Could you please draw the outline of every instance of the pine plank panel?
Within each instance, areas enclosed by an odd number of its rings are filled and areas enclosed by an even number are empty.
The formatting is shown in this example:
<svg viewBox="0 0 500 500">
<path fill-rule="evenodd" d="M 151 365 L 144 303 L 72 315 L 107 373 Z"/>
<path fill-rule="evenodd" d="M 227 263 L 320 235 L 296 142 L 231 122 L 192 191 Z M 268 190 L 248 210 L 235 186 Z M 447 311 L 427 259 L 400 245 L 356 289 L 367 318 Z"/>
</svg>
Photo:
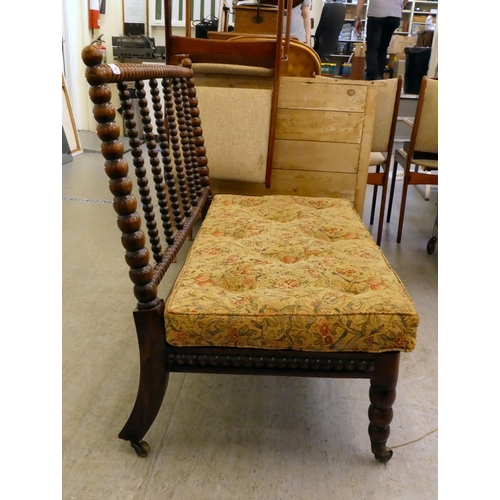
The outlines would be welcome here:
<svg viewBox="0 0 500 500">
<path fill-rule="evenodd" d="M 360 143 L 363 131 L 364 113 L 352 113 L 301 109 L 278 109 L 277 113 L 276 130 L 276 139 L 308 140 L 312 141 L 329 142 Z"/>
<path fill-rule="evenodd" d="M 369 85 L 365 84 L 362 85 L 354 83 L 329 79 L 322 79 L 318 77 L 313 79 L 296 77 L 281 77 L 280 92 L 278 102 L 278 108 L 291 108 L 310 109 L 364 113 L 364 111 L 367 89 Z"/>
<path fill-rule="evenodd" d="M 297 141 L 293 140 L 277 139 L 275 143 L 273 163 L 273 169 L 303 170 L 312 171 L 339 172 L 351 173 L 356 174 L 360 152 L 360 145 L 356 144 L 320 142 L 314 141 Z"/>
</svg>

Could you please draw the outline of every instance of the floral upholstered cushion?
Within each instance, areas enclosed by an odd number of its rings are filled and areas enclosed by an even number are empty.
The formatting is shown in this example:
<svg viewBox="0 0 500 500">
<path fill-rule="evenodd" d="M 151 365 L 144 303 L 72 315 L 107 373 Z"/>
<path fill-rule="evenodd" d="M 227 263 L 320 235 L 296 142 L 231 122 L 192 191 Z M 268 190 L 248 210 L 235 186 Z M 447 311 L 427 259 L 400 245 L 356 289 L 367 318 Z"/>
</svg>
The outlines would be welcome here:
<svg viewBox="0 0 500 500">
<path fill-rule="evenodd" d="M 408 294 L 348 200 L 332 198 L 314 198 L 287 196 L 252 197 L 229 195 L 216 195 L 166 304 L 165 313 L 167 342 L 175 346 L 221 346 L 312 351 L 362 351 L 367 352 L 410 351 L 414 348 L 419 317 Z"/>
</svg>

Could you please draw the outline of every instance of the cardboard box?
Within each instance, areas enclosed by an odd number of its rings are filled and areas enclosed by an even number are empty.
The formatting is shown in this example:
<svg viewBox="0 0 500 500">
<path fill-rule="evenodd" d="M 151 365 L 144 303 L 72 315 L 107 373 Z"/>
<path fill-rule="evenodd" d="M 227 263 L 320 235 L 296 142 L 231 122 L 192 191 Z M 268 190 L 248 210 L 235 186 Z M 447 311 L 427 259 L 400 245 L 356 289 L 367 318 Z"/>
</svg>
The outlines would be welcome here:
<svg viewBox="0 0 500 500">
<path fill-rule="evenodd" d="M 409 36 L 393 34 L 387 53 L 390 54 L 404 55 L 404 49 L 407 47 L 412 47 L 416 45 L 417 37 L 413 36 L 409 37 Z"/>
</svg>

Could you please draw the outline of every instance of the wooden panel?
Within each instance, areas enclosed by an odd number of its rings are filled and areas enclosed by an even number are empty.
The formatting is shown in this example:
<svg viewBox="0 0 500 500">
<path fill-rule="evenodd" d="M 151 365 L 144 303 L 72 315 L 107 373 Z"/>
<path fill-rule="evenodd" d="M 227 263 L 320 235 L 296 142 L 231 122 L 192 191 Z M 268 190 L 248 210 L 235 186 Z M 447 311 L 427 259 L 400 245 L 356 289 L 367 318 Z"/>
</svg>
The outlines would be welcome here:
<svg viewBox="0 0 500 500">
<path fill-rule="evenodd" d="M 274 186 L 282 194 L 294 194 L 302 196 L 325 196 L 342 197 L 354 201 L 356 178 L 356 174 L 325 172 L 316 172 L 293 170 L 277 170 L 273 171 L 271 189 L 272 192 Z"/>
<path fill-rule="evenodd" d="M 310 110 L 278 109 L 276 125 L 276 139 L 286 139 L 334 142 L 356 143 L 360 142 L 363 129 L 364 114 L 360 113 L 346 113 L 330 111 Z"/>
<path fill-rule="evenodd" d="M 300 78 L 282 77 L 281 80 L 278 108 L 293 108 L 356 112 L 362 113 L 364 110 L 367 89 L 367 85 L 362 85 L 356 84 L 347 80 L 340 81 L 322 77 L 312 79 Z"/>
<path fill-rule="evenodd" d="M 318 171 L 337 172 L 356 173 L 358 165 L 360 150 L 359 144 L 334 143 L 311 141 L 297 141 L 278 139 L 275 142 L 273 168 L 280 169 Z"/>
<path fill-rule="evenodd" d="M 214 194 L 221 193 L 225 193 L 258 196 L 256 195 L 273 195 L 277 194 L 306 196 L 317 197 L 339 197 L 348 199 L 354 202 L 356 179 L 356 174 L 341 173 L 282 170 L 277 169 L 272 171 L 272 179 L 271 186 L 268 190 L 261 184 L 240 182 L 217 179 L 211 179 L 211 186 Z"/>
</svg>

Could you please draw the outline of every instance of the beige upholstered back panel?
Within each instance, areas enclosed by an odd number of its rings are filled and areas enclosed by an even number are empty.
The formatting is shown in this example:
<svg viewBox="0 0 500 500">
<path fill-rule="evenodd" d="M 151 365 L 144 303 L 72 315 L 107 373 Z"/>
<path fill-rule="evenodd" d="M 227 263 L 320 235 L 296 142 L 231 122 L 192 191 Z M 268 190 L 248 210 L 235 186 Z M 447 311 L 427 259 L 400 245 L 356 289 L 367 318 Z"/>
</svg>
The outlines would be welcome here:
<svg viewBox="0 0 500 500">
<path fill-rule="evenodd" d="M 197 86 L 197 92 L 210 172 L 211 178 L 220 179 L 264 183 L 265 181 L 272 94 L 271 89 L 245 88 L 228 88 L 212 86 Z"/>
<path fill-rule="evenodd" d="M 420 151 L 438 153 L 438 81 L 436 80 L 428 79 L 425 92 L 422 113 L 420 119 L 418 132 L 415 143 L 415 150 Z"/>
<path fill-rule="evenodd" d="M 379 83 L 378 88 L 377 107 L 374 126 L 371 151 L 385 153 L 387 150 L 396 99 L 396 94 L 398 82 L 398 78 L 392 78 Z"/>
</svg>

